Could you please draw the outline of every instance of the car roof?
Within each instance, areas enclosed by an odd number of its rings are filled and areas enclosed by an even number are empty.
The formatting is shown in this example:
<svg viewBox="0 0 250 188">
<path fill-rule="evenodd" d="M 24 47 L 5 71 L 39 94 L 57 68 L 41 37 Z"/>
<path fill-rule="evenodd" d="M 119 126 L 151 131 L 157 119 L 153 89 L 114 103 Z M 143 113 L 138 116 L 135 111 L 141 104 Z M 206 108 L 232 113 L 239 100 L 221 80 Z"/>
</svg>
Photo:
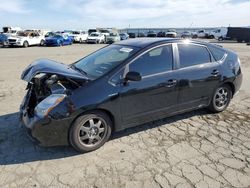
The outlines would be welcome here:
<svg viewBox="0 0 250 188">
<path fill-rule="evenodd" d="M 196 40 L 183 39 L 175 38 L 138 38 L 134 39 L 125 40 L 115 43 L 117 44 L 129 46 L 132 46 L 140 48 L 144 48 L 148 46 L 161 44 L 166 43 L 183 42 L 188 40 L 191 43 L 199 44 L 208 46 L 206 45 L 210 44 L 208 43 Z"/>
</svg>

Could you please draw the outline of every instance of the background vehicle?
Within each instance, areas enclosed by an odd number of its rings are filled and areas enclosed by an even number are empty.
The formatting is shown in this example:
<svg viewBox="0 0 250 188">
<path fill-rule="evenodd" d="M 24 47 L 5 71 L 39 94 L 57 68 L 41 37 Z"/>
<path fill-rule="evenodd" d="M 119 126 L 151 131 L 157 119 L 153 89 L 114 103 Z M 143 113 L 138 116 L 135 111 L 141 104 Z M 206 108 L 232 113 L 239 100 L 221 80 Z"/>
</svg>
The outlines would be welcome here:
<svg viewBox="0 0 250 188">
<path fill-rule="evenodd" d="M 21 31 L 23 30 L 19 27 L 3 27 L 2 30 L 3 28 L 3 33 L 9 35 L 15 35 L 20 31 Z"/>
<path fill-rule="evenodd" d="M 214 30 L 215 31 L 210 32 L 208 37 L 212 39 L 214 38 L 220 41 L 223 40 L 227 39 L 228 28 L 224 27 L 222 27 L 222 28 Z"/>
<path fill-rule="evenodd" d="M 157 32 L 157 37 L 166 37 L 166 32 L 159 32 L 158 34 Z"/>
<path fill-rule="evenodd" d="M 136 38 L 136 34 L 134 33 L 128 33 L 130 39 L 131 38 Z"/>
<path fill-rule="evenodd" d="M 56 35 L 48 37 L 45 40 L 45 45 L 48 46 L 58 46 L 71 45 L 73 42 L 72 38 L 65 34 L 60 35 L 56 34 Z"/>
<path fill-rule="evenodd" d="M 141 38 L 139 37 L 146 37 L 146 34 L 143 32 L 139 32 L 137 36 L 137 37 Z"/>
<path fill-rule="evenodd" d="M 2 47 L 8 46 L 8 36 L 5 34 L 0 34 L 0 46 L 4 46 Z"/>
<path fill-rule="evenodd" d="M 81 42 L 86 42 L 87 41 L 88 33 L 84 31 L 72 31 L 71 37 L 72 35 L 74 42 L 83 43 Z"/>
<path fill-rule="evenodd" d="M 177 37 L 177 33 L 176 30 L 172 29 L 169 29 L 166 33 L 166 37 L 175 38 Z"/>
<path fill-rule="evenodd" d="M 119 36 L 120 34 L 120 39 L 123 40 L 127 40 L 129 37 L 130 36 L 126 33 L 120 33 Z"/>
<path fill-rule="evenodd" d="M 147 37 L 157 37 L 157 36 L 156 32 L 152 31 L 150 31 L 147 33 Z"/>
<path fill-rule="evenodd" d="M 97 29 L 89 29 L 88 32 L 89 35 L 94 32 L 98 32 Z"/>
<path fill-rule="evenodd" d="M 209 35 L 205 30 L 198 30 L 200 31 L 194 32 L 192 34 L 194 39 L 195 38 L 208 38 L 208 34 Z"/>
<path fill-rule="evenodd" d="M 32 136 L 45 146 L 61 145 L 70 144 L 77 150 L 83 152 L 92 151 L 102 146 L 109 138 L 112 131 L 118 131 L 169 116 L 182 113 L 196 109 L 207 108 L 213 112 L 217 113 L 226 109 L 235 93 L 241 88 L 242 77 L 239 59 L 235 53 L 215 45 L 198 41 L 189 41 L 178 39 L 167 39 L 156 38 L 152 39 L 139 39 L 127 40 L 110 45 L 91 54 L 68 66 L 54 61 L 44 59 L 35 61 L 23 71 L 21 78 L 29 83 L 27 93 L 20 108 L 21 119 L 30 131 Z"/>
<path fill-rule="evenodd" d="M 229 38 L 233 40 L 236 40 L 238 42 L 246 42 L 246 43 L 250 42 L 250 28 L 236 27 L 228 27 L 227 39 L 228 38 Z"/>
<path fill-rule="evenodd" d="M 21 46 L 26 47 L 34 45 L 44 45 L 45 39 L 45 37 L 38 34 L 40 33 L 36 32 L 30 31 L 25 31 L 23 32 L 18 32 L 17 36 L 9 36 L 8 39 L 8 45 L 11 46 Z"/>
<path fill-rule="evenodd" d="M 106 42 L 107 44 L 111 44 L 115 42 L 117 42 L 121 40 L 120 35 L 117 33 L 110 33 L 110 35 L 106 37 Z"/>
<path fill-rule="evenodd" d="M 93 32 L 88 36 L 87 41 L 87 43 L 97 43 L 95 44 L 100 43 L 98 44 L 102 43 L 105 43 L 105 36 L 102 34 L 98 32 Z"/>
<path fill-rule="evenodd" d="M 192 38 L 192 33 L 188 31 L 184 31 L 181 35 L 181 38 Z"/>
</svg>

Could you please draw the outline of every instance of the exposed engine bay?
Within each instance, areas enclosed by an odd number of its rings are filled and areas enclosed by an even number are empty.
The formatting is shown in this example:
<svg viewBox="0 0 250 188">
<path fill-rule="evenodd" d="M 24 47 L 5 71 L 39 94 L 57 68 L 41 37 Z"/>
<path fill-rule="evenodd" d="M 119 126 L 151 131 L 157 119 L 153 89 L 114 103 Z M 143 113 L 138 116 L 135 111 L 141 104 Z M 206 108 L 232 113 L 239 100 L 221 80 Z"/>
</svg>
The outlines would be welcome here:
<svg viewBox="0 0 250 188">
<path fill-rule="evenodd" d="M 81 86 L 84 83 L 77 81 L 73 80 L 67 77 L 62 76 L 55 74 L 42 73 L 38 73 L 38 74 L 34 76 L 30 82 L 29 82 L 27 87 L 29 94 L 30 95 L 26 95 L 30 98 L 27 100 L 28 104 L 26 106 L 27 111 L 29 115 L 29 116 L 33 116 L 35 107 L 43 100 L 47 97 L 52 94 L 62 94 L 71 95 L 71 92 L 75 89 Z"/>
</svg>

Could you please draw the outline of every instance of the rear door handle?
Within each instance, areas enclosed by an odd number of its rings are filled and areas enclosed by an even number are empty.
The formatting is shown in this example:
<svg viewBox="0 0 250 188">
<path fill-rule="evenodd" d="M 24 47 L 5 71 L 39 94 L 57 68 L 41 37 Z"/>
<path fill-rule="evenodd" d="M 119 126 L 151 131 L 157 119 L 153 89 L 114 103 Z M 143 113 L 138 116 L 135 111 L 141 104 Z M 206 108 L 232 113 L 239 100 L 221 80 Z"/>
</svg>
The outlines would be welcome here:
<svg viewBox="0 0 250 188">
<path fill-rule="evenodd" d="M 176 85 L 177 84 L 177 80 L 173 79 L 171 79 L 167 81 L 166 86 L 167 87 L 172 87 Z"/>
<path fill-rule="evenodd" d="M 219 71 L 215 69 L 215 70 L 212 71 L 214 72 L 210 73 L 215 76 L 217 76 L 219 73 Z"/>
</svg>

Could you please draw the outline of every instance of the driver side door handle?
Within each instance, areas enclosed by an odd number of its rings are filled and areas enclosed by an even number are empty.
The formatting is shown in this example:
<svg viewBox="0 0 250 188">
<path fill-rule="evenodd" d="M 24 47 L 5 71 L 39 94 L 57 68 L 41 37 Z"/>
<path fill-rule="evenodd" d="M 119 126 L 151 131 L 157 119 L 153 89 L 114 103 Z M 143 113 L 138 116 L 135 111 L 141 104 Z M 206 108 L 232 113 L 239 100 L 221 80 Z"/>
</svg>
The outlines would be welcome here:
<svg viewBox="0 0 250 188">
<path fill-rule="evenodd" d="M 173 87 L 177 84 L 177 80 L 175 79 L 171 79 L 167 81 L 165 85 L 165 87 Z"/>
</svg>

